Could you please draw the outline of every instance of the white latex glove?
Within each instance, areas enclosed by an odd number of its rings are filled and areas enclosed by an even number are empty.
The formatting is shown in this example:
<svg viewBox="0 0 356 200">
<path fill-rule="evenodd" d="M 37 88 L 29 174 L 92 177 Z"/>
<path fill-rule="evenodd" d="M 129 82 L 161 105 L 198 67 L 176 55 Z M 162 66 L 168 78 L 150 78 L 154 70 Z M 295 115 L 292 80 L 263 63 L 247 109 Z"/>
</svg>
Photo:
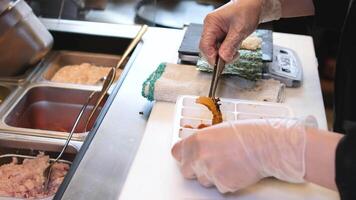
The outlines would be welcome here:
<svg viewBox="0 0 356 200">
<path fill-rule="evenodd" d="M 211 65 L 215 65 L 215 60 L 218 53 L 227 63 L 232 62 L 238 55 L 237 49 L 239 48 L 240 43 L 256 29 L 259 23 L 279 19 L 281 16 L 281 5 L 283 0 L 233 0 L 207 15 L 204 21 L 204 27 L 201 40 L 200 41 L 200 47 L 201 53 L 208 61 Z M 218 46 L 221 44 L 220 49 Z"/>
<path fill-rule="evenodd" d="M 181 141 L 174 146 L 172 150 L 172 154 L 180 164 L 182 174 L 189 179 L 197 178 L 202 185 L 207 186 L 215 185 L 220 192 L 224 193 L 229 192 L 233 192 L 253 184 L 266 177 L 274 177 L 281 180 L 294 183 L 300 183 L 304 181 L 305 169 L 305 160 L 304 156 L 306 143 L 305 120 L 287 119 L 259 119 L 257 120 L 243 120 L 232 123 L 225 123 L 199 130 L 197 133 Z"/>
</svg>

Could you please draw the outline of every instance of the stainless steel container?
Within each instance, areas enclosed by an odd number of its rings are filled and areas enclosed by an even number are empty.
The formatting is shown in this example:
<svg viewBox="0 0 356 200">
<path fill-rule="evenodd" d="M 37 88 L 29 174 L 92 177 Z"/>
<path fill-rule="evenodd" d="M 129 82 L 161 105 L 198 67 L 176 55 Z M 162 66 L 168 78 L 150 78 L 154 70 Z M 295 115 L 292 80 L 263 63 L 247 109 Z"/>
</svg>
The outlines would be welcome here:
<svg viewBox="0 0 356 200">
<path fill-rule="evenodd" d="M 79 65 L 83 63 L 88 63 L 99 66 L 104 67 L 115 67 L 120 60 L 121 56 L 117 55 L 102 54 L 94 53 L 83 52 L 69 51 L 52 51 L 52 54 L 48 56 L 44 62 L 44 66 L 48 66 L 44 71 L 41 78 L 47 81 L 51 81 L 54 75 L 63 67 L 69 65 Z M 115 76 L 115 81 L 117 81 L 122 71 L 118 69 L 116 77 Z M 123 65 L 124 67 L 127 63 L 127 59 Z M 86 84 L 89 85 L 91 84 Z"/>
<path fill-rule="evenodd" d="M 53 43 L 53 37 L 33 13 L 30 7 L 22 0 L 11 1 L 9 0 L 4 0 L 0 5 L 0 77 L 9 76 L 15 76 L 24 72 L 30 66 L 36 64 L 39 60 L 45 56 L 50 49 Z"/>
<path fill-rule="evenodd" d="M 17 157 L 20 163 L 21 163 L 24 157 L 31 156 L 29 157 L 34 157 L 41 152 L 45 153 L 45 155 L 49 155 L 51 159 L 55 158 L 61 150 L 63 146 L 62 142 L 45 141 L 35 140 L 31 140 L 20 138 L 16 138 L 12 137 L 6 138 L 0 137 L 0 166 L 6 164 L 10 163 L 12 161 L 12 157 Z M 78 152 L 77 148 L 70 143 L 63 155 L 61 160 L 66 163 L 71 163 L 75 158 Z M 0 194 L 0 200 L 19 200 L 24 198 L 7 197 L 3 196 L 5 194 Z M 50 196 L 43 198 L 37 198 L 35 199 L 47 200 L 51 200 L 55 196 Z"/>
<path fill-rule="evenodd" d="M 29 87 L 23 92 L 5 113 L 1 120 L 0 129 L 4 131 L 19 135 L 40 136 L 50 138 L 67 138 L 68 133 L 71 129 L 79 111 L 89 95 L 93 91 L 86 89 L 77 89 L 66 87 L 57 87 L 44 84 L 37 84 Z M 95 121 L 106 101 L 109 96 L 105 96 L 104 101 L 99 105 L 99 109 L 94 113 L 94 118 L 89 124 L 86 131 L 85 128 L 86 121 L 93 106 L 94 102 L 90 103 L 84 113 L 83 118 L 79 123 L 77 128 L 73 136 L 73 140 L 82 141 L 94 125 Z M 94 97 L 95 100 L 98 94 L 97 92 Z"/>
<path fill-rule="evenodd" d="M 10 95 L 11 91 L 8 87 L 1 85 L 0 86 L 0 106 L 4 100 Z"/>
</svg>

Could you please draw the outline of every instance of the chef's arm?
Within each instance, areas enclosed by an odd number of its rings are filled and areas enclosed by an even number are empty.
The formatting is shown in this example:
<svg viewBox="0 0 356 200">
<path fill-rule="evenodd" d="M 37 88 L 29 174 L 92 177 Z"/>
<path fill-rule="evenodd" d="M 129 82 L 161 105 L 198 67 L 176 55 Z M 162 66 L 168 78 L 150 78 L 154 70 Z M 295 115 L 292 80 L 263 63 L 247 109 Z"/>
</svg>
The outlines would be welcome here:
<svg viewBox="0 0 356 200">
<path fill-rule="evenodd" d="M 231 0 L 231 1 L 212 12 L 207 15 L 204 21 L 204 27 L 200 43 L 201 54 L 206 58 L 211 65 L 215 64 L 217 54 L 228 63 L 232 61 L 239 56 L 236 50 L 239 46 L 242 40 L 252 33 L 257 27 L 259 23 L 280 19 L 282 17 L 292 17 L 313 15 L 314 11 L 313 0 Z M 221 43 L 220 48 L 217 48 L 219 43 Z"/>
<path fill-rule="evenodd" d="M 282 4 L 282 16 L 283 18 L 296 17 L 307 16 L 314 15 L 314 5 L 312 0 L 284 0 Z"/>
<path fill-rule="evenodd" d="M 177 143 L 172 150 L 173 155 L 180 164 L 183 175 L 187 178 L 192 179 L 196 178 L 202 185 L 207 186 L 215 185 L 221 193 L 232 192 L 242 189 L 251 185 L 266 177 L 274 177 L 281 180 L 292 183 L 301 183 L 308 181 L 331 189 L 336 190 L 336 183 L 340 186 L 345 184 L 340 184 L 340 162 L 335 162 L 335 157 L 340 160 L 342 165 L 344 161 L 355 171 L 350 163 L 348 156 L 354 157 L 353 153 L 345 154 L 339 153 L 350 148 L 346 146 L 356 146 L 356 140 L 348 140 L 355 143 L 351 145 L 344 144 L 345 138 L 341 140 L 342 135 L 314 128 L 310 128 L 310 120 L 298 119 L 255 119 L 251 120 L 241 120 L 234 122 L 227 122 L 199 130 L 197 133 Z M 337 174 L 339 182 L 335 182 L 335 169 L 338 169 Z M 354 184 L 348 184 L 346 178 L 342 177 L 344 183 L 349 186 L 354 186 Z M 353 172 L 348 172 L 346 176 L 352 177 Z"/>
<path fill-rule="evenodd" d="M 324 130 L 310 128 L 307 131 L 306 138 L 306 152 L 305 156 L 306 172 L 305 179 L 310 182 L 326 187 L 330 189 L 336 190 L 335 175 L 335 154 L 337 146 L 339 142 L 343 135 L 329 132 Z"/>
</svg>

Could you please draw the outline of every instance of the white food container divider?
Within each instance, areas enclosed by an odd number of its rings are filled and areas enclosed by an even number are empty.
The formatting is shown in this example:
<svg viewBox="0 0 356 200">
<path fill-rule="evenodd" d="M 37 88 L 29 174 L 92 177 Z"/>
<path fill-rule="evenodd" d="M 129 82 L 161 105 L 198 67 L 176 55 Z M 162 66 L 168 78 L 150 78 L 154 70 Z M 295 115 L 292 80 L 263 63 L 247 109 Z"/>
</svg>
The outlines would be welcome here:
<svg viewBox="0 0 356 200">
<path fill-rule="evenodd" d="M 284 117 L 294 117 L 294 114 L 291 108 L 282 104 L 278 103 L 274 103 L 255 101 L 249 101 L 245 100 L 235 99 L 220 98 L 220 109 L 222 113 L 223 121 L 231 121 L 247 119 L 275 118 Z M 173 145 L 180 140 L 185 138 L 195 133 L 201 123 L 202 124 L 210 126 L 212 123 L 212 113 L 203 105 L 199 104 L 195 102 L 198 96 L 191 96 L 186 95 L 178 97 L 176 104 L 174 124 Z M 193 128 L 188 128 L 185 126 L 190 126 Z"/>
</svg>

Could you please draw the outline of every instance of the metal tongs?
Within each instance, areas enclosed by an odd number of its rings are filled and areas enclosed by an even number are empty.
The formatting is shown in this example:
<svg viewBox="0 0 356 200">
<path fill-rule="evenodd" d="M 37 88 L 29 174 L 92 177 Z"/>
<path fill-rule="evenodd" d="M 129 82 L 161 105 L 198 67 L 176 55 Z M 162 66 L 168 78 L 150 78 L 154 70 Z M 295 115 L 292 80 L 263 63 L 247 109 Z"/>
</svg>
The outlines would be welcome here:
<svg viewBox="0 0 356 200">
<path fill-rule="evenodd" d="M 83 115 L 87 107 L 91 101 L 93 99 L 94 95 L 97 91 L 93 91 L 89 96 L 86 102 L 82 107 L 69 134 L 63 147 L 60 153 L 54 161 L 50 162 L 50 165 L 45 169 L 44 173 L 45 181 L 44 186 L 44 190 L 47 191 L 48 189 L 51 174 L 53 165 L 58 161 L 65 151 L 79 123 L 79 122 Z M 85 126 L 86 128 L 93 115 L 102 101 L 107 92 L 114 81 L 116 73 L 116 68 L 112 67 L 106 78 L 102 88 L 100 92 L 99 91 L 99 96 L 94 107 L 91 112 Z"/>
<path fill-rule="evenodd" d="M 219 81 L 220 76 L 223 70 L 225 65 L 225 61 L 223 59 L 222 60 L 218 54 L 217 56 L 213 71 L 212 79 L 209 91 L 209 97 L 215 101 L 215 95 Z"/>
<path fill-rule="evenodd" d="M 107 93 L 110 87 L 113 83 L 115 79 L 116 73 L 116 68 L 112 67 L 107 76 L 105 77 L 105 81 L 102 87 L 102 90 L 100 91 L 98 99 L 94 107 L 89 115 L 88 120 L 87 120 L 85 125 L 84 132 L 86 132 L 88 126 L 91 120 L 99 106 Z"/>
<path fill-rule="evenodd" d="M 124 63 L 126 59 L 138 43 L 141 39 L 146 31 L 147 31 L 148 27 L 147 25 L 143 25 L 135 37 L 129 45 L 127 49 L 126 49 L 124 53 L 121 57 L 116 66 L 114 70 L 119 69 L 124 67 L 123 64 Z M 85 129 L 83 130 L 87 130 L 87 128 L 91 120 L 94 115 L 96 110 L 99 106 L 107 91 L 110 87 L 106 87 L 104 81 L 103 88 L 106 88 L 106 91 L 102 91 L 103 96 L 102 94 L 99 98 L 101 99 L 95 104 L 94 108 L 90 114 L 88 119 L 85 125 Z M 111 82 L 107 82 L 106 79 L 107 81 L 108 77 L 102 77 L 102 79 L 101 80 L 106 81 L 106 82 L 106 83 L 111 85 L 114 81 L 116 73 L 116 70 L 114 73 L 113 79 Z"/>
</svg>

